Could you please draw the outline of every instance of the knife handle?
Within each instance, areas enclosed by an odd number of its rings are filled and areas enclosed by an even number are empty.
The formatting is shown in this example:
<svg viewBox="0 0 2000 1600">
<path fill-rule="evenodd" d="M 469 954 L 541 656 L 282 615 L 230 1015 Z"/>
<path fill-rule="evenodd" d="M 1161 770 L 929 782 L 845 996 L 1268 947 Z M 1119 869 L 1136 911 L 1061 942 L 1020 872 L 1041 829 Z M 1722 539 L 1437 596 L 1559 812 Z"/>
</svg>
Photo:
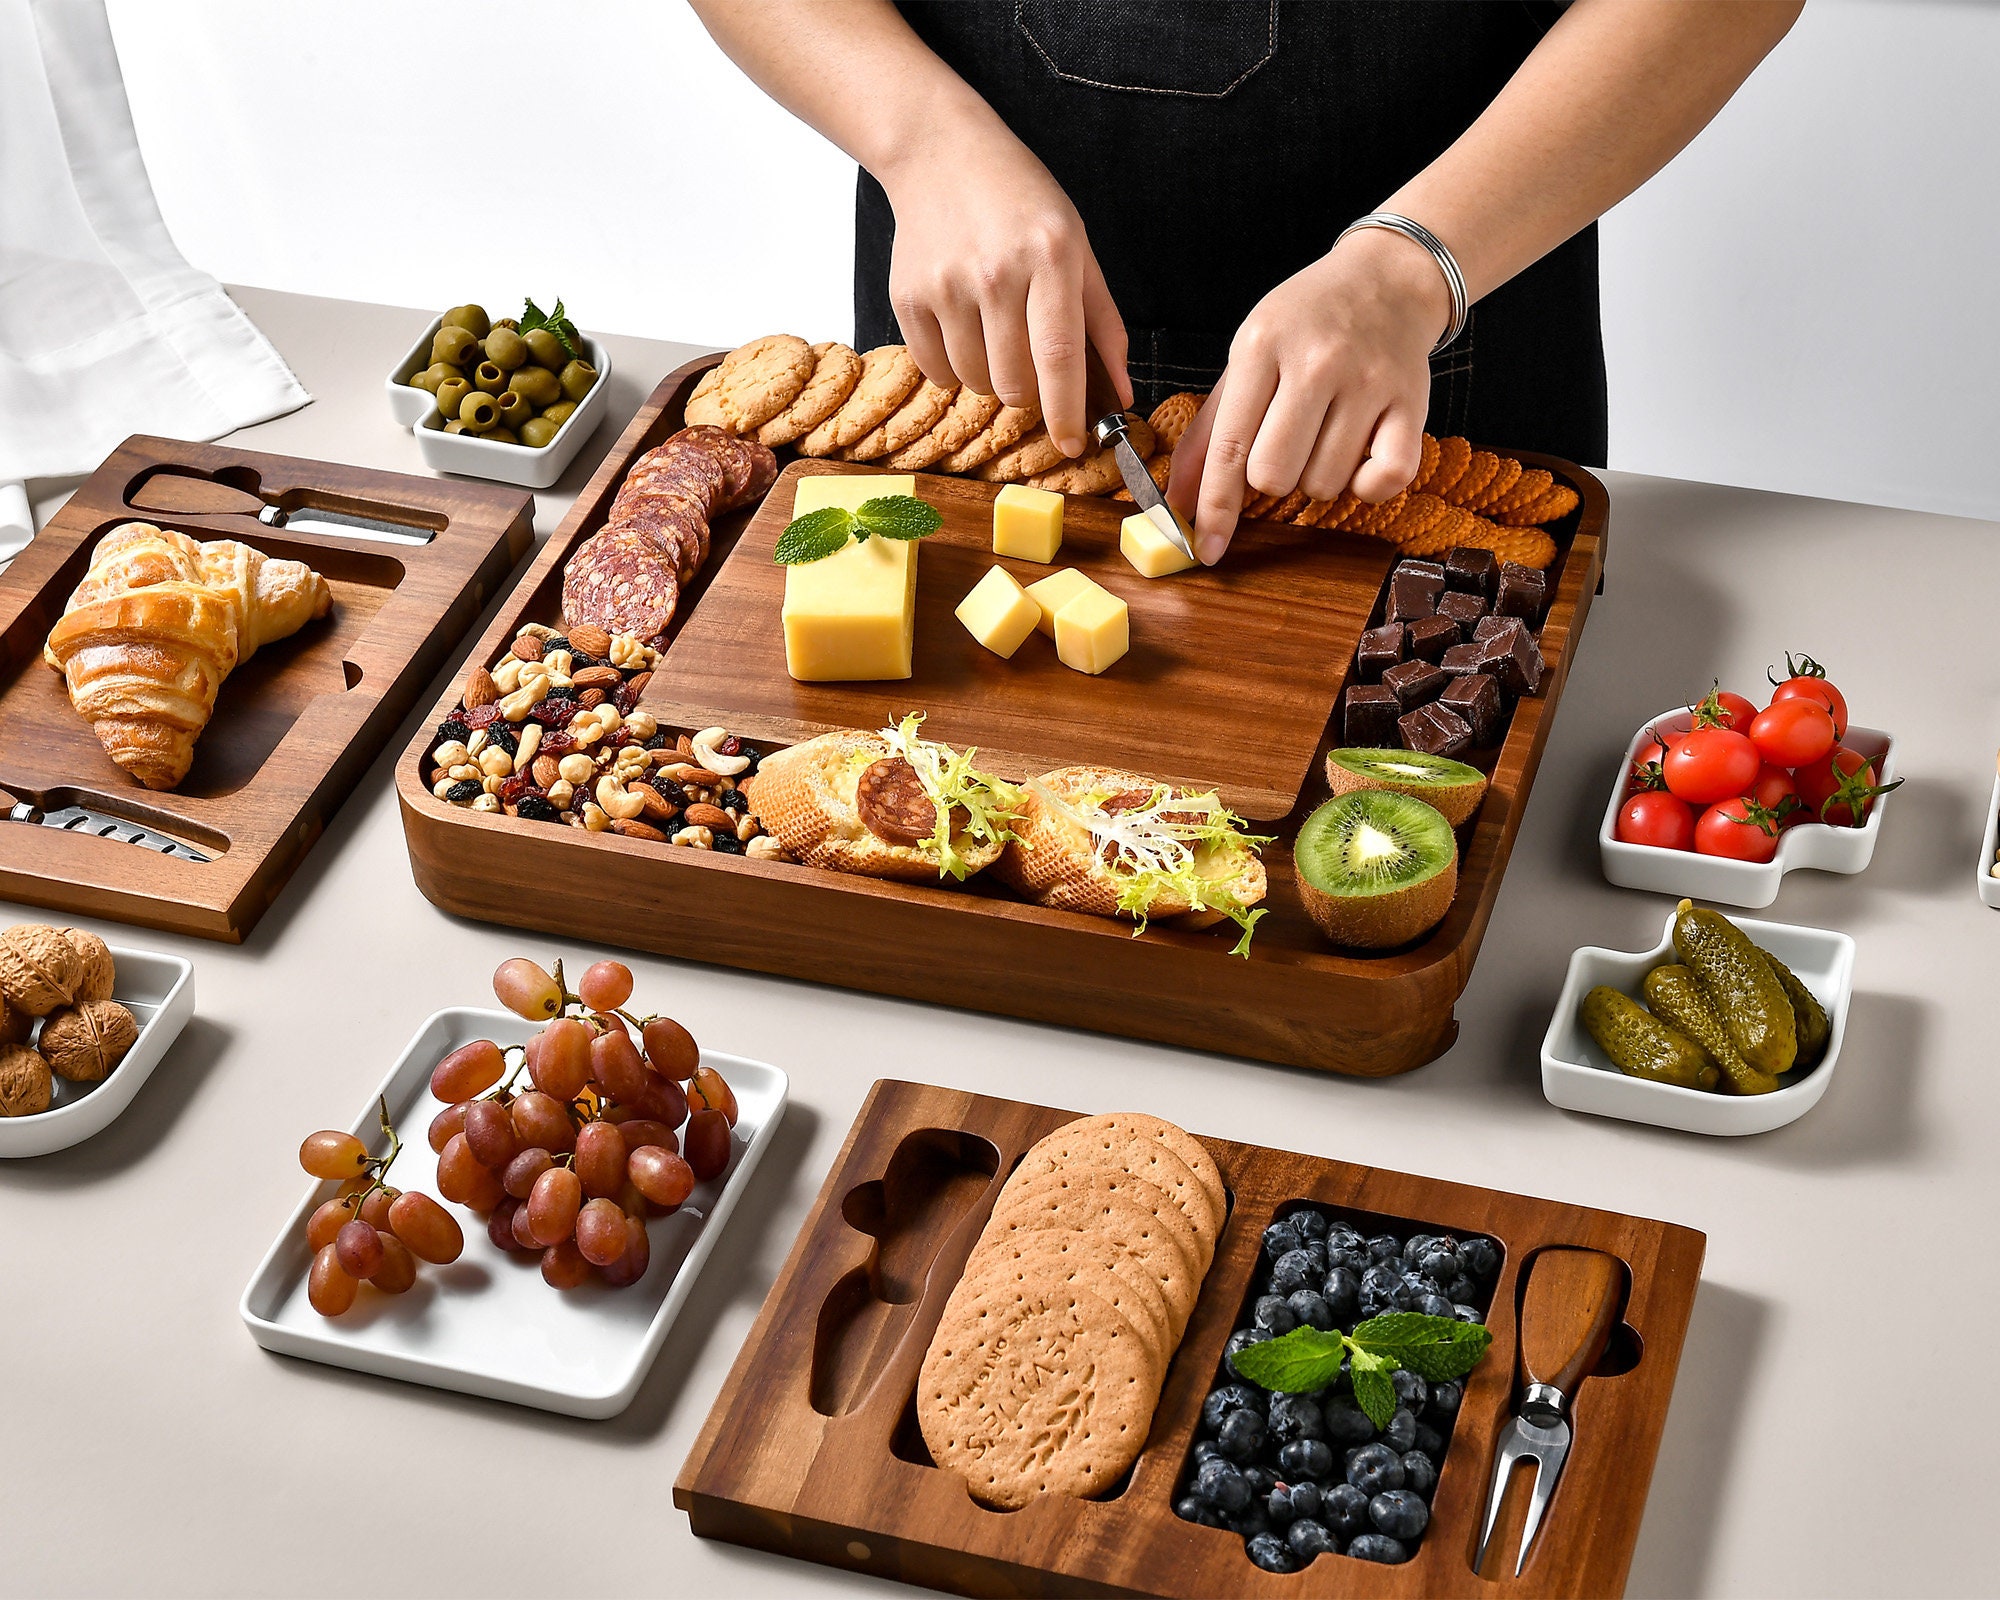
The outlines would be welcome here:
<svg viewBox="0 0 2000 1600">
<path fill-rule="evenodd" d="M 247 515 L 255 517 L 265 510 L 265 502 L 258 496 L 209 478 L 178 472 L 155 472 L 128 497 L 128 504 L 135 509 L 170 515 Z"/>
<path fill-rule="evenodd" d="M 1087 426 L 1093 428 L 1102 418 L 1123 412 L 1124 407 L 1116 388 L 1095 346 L 1086 338 L 1085 359 Z"/>
<path fill-rule="evenodd" d="M 1521 1365 L 1525 1382 L 1557 1389 L 1567 1402 L 1601 1357 L 1623 1309 L 1627 1272 L 1621 1260 L 1599 1251 L 1556 1246 L 1538 1251 L 1531 1260 L 1518 1323 Z"/>
</svg>

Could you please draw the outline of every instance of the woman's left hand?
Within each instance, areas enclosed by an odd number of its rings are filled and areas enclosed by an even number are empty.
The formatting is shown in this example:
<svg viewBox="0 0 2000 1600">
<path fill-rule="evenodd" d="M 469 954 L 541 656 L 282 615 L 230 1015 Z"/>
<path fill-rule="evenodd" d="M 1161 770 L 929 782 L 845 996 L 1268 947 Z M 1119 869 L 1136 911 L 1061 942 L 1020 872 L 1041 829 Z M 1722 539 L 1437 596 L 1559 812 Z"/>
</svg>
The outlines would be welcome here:
<svg viewBox="0 0 2000 1600">
<path fill-rule="evenodd" d="M 1450 296 L 1436 262 L 1421 246 L 1382 229 L 1353 233 L 1325 256 L 1268 293 L 1237 331 L 1223 377 L 1176 449 L 1168 500 L 1195 527 L 1197 556 L 1212 566 L 1227 549 L 1250 490 L 1283 496 L 1298 487 L 1314 499 L 1329 500 L 1350 488 L 1360 500 L 1380 504 L 1407 486 L 1418 468 L 1430 389 L 1429 351 L 1451 320 Z"/>
</svg>

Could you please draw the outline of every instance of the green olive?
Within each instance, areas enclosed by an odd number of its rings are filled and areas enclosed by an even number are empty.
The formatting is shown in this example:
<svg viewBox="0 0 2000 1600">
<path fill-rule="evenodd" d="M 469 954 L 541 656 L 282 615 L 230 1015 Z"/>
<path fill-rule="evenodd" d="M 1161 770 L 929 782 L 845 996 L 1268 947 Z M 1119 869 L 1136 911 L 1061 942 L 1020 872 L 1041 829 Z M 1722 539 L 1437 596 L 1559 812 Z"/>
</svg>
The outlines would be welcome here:
<svg viewBox="0 0 2000 1600">
<path fill-rule="evenodd" d="M 496 328 L 486 336 L 485 345 L 486 359 L 506 371 L 513 371 L 525 365 L 529 359 L 528 347 L 519 334 L 509 328 Z"/>
<path fill-rule="evenodd" d="M 472 431 L 461 421 L 455 418 L 445 423 L 442 431 L 449 434 L 466 434 Z"/>
<path fill-rule="evenodd" d="M 574 401 L 562 400 L 543 409 L 540 414 L 541 418 L 560 426 L 577 409 Z"/>
<path fill-rule="evenodd" d="M 441 362 L 457 366 L 477 357 L 478 337 L 464 327 L 453 325 L 441 326 L 434 338 L 431 349 L 431 358 L 434 363 Z"/>
<path fill-rule="evenodd" d="M 483 430 L 497 425 L 499 418 L 498 405 L 492 395 L 476 390 L 467 394 L 461 402 L 458 413 L 458 419 L 473 428 Z"/>
<path fill-rule="evenodd" d="M 559 382 L 563 393 L 571 402 L 579 402 L 586 396 L 597 380 L 599 375 L 596 369 L 585 360 L 571 360 L 560 371 Z"/>
<path fill-rule="evenodd" d="M 516 427 L 534 415 L 533 409 L 524 397 L 510 389 L 495 396 L 496 407 L 500 422 L 510 427 Z"/>
<path fill-rule="evenodd" d="M 553 372 L 559 372 L 570 359 L 569 353 L 554 333 L 546 328 L 537 328 L 523 336 L 532 360 L 540 366 Z"/>
<path fill-rule="evenodd" d="M 445 313 L 441 319 L 443 326 L 462 328 L 475 339 L 485 338 L 490 326 L 487 313 L 481 306 L 474 304 L 465 304 L 453 308 Z"/>
<path fill-rule="evenodd" d="M 438 375 L 438 365 L 432 365 L 416 372 L 406 380 L 407 385 L 434 393 L 441 379 Z M 446 372 L 455 374 L 456 368 L 445 367 Z"/>
<path fill-rule="evenodd" d="M 507 374 L 490 361 L 483 361 L 474 369 L 473 380 L 475 387 L 489 394 L 497 394 L 507 387 Z"/>
<path fill-rule="evenodd" d="M 542 366 L 529 366 L 516 371 L 508 380 L 507 386 L 537 408 L 554 404 L 562 399 L 561 385 L 555 373 Z"/>
<path fill-rule="evenodd" d="M 518 332 L 520 324 L 517 318 L 502 318 L 491 324 L 495 328 L 502 328 Z"/>
<path fill-rule="evenodd" d="M 520 425 L 518 431 L 521 444 L 530 448 L 539 449 L 552 443 L 559 429 L 559 423 L 550 422 L 547 415 L 531 418 Z"/>
<path fill-rule="evenodd" d="M 434 391 L 441 413 L 449 418 L 456 416 L 466 394 L 472 391 L 472 385 L 462 376 L 455 375 L 438 383 Z"/>
<path fill-rule="evenodd" d="M 505 426 L 497 426 L 480 432 L 479 437 L 498 442 L 510 444 L 519 444 L 520 440 L 513 430 Z"/>
</svg>

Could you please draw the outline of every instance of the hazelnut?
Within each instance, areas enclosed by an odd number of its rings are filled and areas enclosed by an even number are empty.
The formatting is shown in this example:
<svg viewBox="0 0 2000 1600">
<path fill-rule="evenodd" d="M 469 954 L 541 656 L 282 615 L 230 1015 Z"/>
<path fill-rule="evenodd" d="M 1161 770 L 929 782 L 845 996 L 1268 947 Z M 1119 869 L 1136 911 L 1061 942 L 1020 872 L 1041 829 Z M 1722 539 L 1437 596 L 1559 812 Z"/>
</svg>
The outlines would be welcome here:
<svg viewBox="0 0 2000 1600">
<path fill-rule="evenodd" d="M 70 1081 L 94 1082 L 102 1079 L 120 1062 L 138 1038 L 139 1026 L 130 1012 L 108 999 L 52 1011 L 43 1024 L 39 1048 L 50 1069 Z"/>
<path fill-rule="evenodd" d="M 53 1080 L 48 1064 L 36 1051 L 20 1045 L 0 1045 L 0 1116 L 9 1117 L 37 1114 L 48 1109 L 52 1099 Z"/>
<path fill-rule="evenodd" d="M 0 992 L 11 1006 L 31 1016 L 43 1016 L 72 1001 L 84 964 L 76 948 L 56 929 L 47 925 L 19 924 L 0 933 Z"/>
</svg>

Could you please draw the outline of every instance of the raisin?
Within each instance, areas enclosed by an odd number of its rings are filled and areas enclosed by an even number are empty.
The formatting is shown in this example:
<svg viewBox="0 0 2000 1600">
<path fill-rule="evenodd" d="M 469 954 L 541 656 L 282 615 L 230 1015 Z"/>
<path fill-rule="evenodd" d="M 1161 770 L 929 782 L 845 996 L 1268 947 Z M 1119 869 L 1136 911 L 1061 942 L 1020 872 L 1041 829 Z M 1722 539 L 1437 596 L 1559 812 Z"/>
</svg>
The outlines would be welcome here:
<svg viewBox="0 0 2000 1600">
<path fill-rule="evenodd" d="M 571 650 L 570 641 L 565 637 L 559 635 L 543 640 L 543 658 L 558 651 Z"/>
<path fill-rule="evenodd" d="M 566 728 L 578 713 L 579 707 L 574 700 L 556 698 L 554 690 L 550 695 L 537 703 L 529 710 L 529 717 L 547 728 Z"/>
<path fill-rule="evenodd" d="M 467 779 L 455 783 L 446 791 L 445 800 L 456 805 L 468 804 L 484 792 L 483 785 L 478 779 Z"/>
<path fill-rule="evenodd" d="M 583 691 L 577 688 L 573 684 L 559 687 L 553 687 L 548 691 L 545 701 L 557 700 L 574 702 L 579 699 Z"/>
<path fill-rule="evenodd" d="M 683 809 L 688 803 L 688 797 L 684 788 L 677 781 L 657 774 L 650 779 L 650 785 L 669 805 Z"/>
<path fill-rule="evenodd" d="M 540 754 L 557 758 L 570 753 L 578 748 L 575 738 L 565 732 L 557 730 L 546 732 L 539 747 Z"/>
<path fill-rule="evenodd" d="M 727 833 L 715 832 L 713 836 L 712 849 L 719 853 L 743 854 L 745 848 L 742 842 Z"/>
<path fill-rule="evenodd" d="M 740 789 L 733 789 L 722 793 L 717 802 L 720 808 L 733 814 L 741 814 L 748 809 L 747 801 Z"/>
<path fill-rule="evenodd" d="M 510 725 L 499 723 L 488 729 L 489 745 L 503 750 L 511 757 L 518 753 L 518 736 Z"/>
<path fill-rule="evenodd" d="M 638 706 L 639 694 L 634 689 L 633 684 L 628 680 L 620 685 L 612 694 L 612 702 L 622 715 L 628 715 Z"/>
<path fill-rule="evenodd" d="M 443 721 L 436 730 L 435 742 L 441 744 L 454 742 L 463 743 L 468 741 L 473 730 L 464 722 L 454 716 Z"/>
<path fill-rule="evenodd" d="M 527 819 L 543 822 L 554 822 L 559 820 L 560 814 L 554 805 L 543 795 L 537 793 L 524 796 L 518 803 L 516 815 Z"/>
<path fill-rule="evenodd" d="M 462 721 L 469 732 L 489 727 L 502 718 L 502 711 L 496 702 L 467 710 L 463 715 Z"/>
<path fill-rule="evenodd" d="M 643 748 L 651 751 L 670 747 L 674 743 L 672 736 L 663 731 L 656 733 L 643 742 Z"/>
</svg>

